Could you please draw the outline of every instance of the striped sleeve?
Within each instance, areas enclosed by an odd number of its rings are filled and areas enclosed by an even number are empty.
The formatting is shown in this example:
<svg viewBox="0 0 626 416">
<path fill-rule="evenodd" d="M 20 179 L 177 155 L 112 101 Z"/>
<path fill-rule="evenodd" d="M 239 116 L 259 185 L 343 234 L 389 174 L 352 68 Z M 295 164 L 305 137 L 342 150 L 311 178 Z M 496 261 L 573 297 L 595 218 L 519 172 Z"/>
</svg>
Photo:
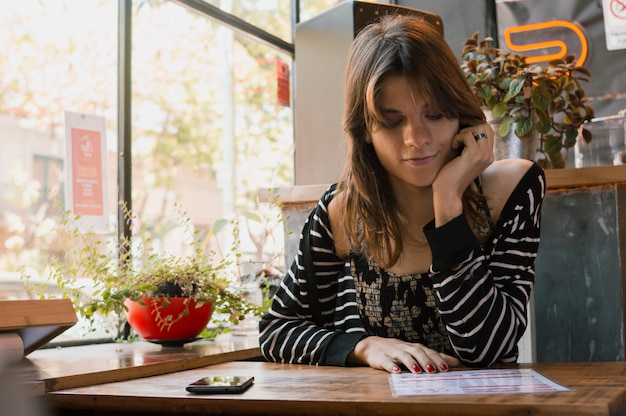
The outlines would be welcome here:
<svg viewBox="0 0 626 416">
<path fill-rule="evenodd" d="M 535 262 L 540 240 L 541 207 L 545 192 L 545 177 L 542 169 L 535 163 L 520 181 L 505 205 L 490 242 L 481 247 L 467 234 L 472 232 L 463 215 L 442 227 L 425 229 L 433 254 L 433 266 L 430 273 L 436 294 L 435 298 L 441 315 L 445 322 L 452 346 L 461 360 L 467 365 L 488 366 L 496 362 L 514 362 L 518 355 L 517 344 L 527 327 L 527 306 L 534 282 Z"/>
<path fill-rule="evenodd" d="M 277 290 L 269 310 L 261 319 L 259 340 L 262 353 L 266 360 L 276 362 L 327 365 L 345 365 L 347 357 L 358 341 L 364 337 L 365 333 L 360 323 L 356 302 L 354 283 L 344 260 L 336 256 L 327 208 L 334 195 L 337 186 L 333 185 L 324 194 L 309 216 L 303 228 L 296 257 Z"/>
</svg>

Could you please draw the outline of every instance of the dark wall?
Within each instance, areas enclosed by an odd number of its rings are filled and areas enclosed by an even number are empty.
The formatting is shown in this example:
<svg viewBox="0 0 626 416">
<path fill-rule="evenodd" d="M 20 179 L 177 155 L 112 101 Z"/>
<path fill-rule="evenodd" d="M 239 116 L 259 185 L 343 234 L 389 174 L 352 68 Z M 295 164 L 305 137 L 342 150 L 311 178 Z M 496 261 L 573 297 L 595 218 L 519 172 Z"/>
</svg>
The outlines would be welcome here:
<svg viewBox="0 0 626 416">
<path fill-rule="evenodd" d="M 397 4 L 422 10 L 437 14 L 442 18 L 444 29 L 444 37 L 460 61 L 461 53 L 465 40 L 471 36 L 475 31 L 479 31 L 483 35 L 487 33 L 491 35 L 495 35 L 495 28 L 492 15 L 495 6 L 492 0 L 398 0 Z"/>
<path fill-rule="evenodd" d="M 541 243 L 536 263 L 536 274 L 534 294 L 537 362 L 567 361 L 572 362 L 624 361 L 624 307 L 622 303 L 622 266 L 620 248 L 620 229 L 619 200 L 625 189 L 614 186 L 604 186 L 551 192 L 545 197 L 542 215 Z"/>
</svg>

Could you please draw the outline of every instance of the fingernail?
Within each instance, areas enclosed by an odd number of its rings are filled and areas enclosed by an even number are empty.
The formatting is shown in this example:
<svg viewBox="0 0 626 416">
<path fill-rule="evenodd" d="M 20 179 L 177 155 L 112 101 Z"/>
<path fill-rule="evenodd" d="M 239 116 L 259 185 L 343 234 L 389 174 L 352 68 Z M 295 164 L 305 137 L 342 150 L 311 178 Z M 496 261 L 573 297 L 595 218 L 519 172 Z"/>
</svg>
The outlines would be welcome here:
<svg viewBox="0 0 626 416">
<path fill-rule="evenodd" d="M 412 368 L 415 374 L 416 373 L 420 373 L 422 372 L 420 367 L 418 365 L 414 364 L 412 367 Z"/>
<path fill-rule="evenodd" d="M 441 371 L 448 371 L 449 368 L 447 364 L 443 363 L 440 366 Z"/>
<path fill-rule="evenodd" d="M 398 373 L 396 372 L 400 372 L 400 368 L 396 366 L 395 365 L 392 369 L 392 371 Z"/>
<path fill-rule="evenodd" d="M 433 364 L 430 364 L 426 365 L 426 370 L 428 373 L 432 373 L 436 371 L 436 369 Z"/>
</svg>

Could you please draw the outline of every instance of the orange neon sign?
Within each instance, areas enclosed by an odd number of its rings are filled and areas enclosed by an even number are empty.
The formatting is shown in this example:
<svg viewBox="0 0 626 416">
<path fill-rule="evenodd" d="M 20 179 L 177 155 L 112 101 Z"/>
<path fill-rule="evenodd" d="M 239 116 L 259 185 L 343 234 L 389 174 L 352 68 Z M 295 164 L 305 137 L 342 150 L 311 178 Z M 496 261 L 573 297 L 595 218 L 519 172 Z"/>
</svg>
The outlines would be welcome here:
<svg viewBox="0 0 626 416">
<path fill-rule="evenodd" d="M 589 45 L 585 34 L 579 25 L 573 22 L 564 20 L 553 20 L 551 21 L 541 22 L 524 25 L 516 26 L 505 29 L 504 34 L 505 43 L 510 50 L 517 52 L 523 53 L 528 57 L 526 62 L 530 63 L 543 62 L 555 59 L 561 59 L 570 54 L 568 45 L 565 41 L 558 39 L 549 39 L 544 41 L 520 44 L 514 43 L 512 39 L 513 35 L 545 30 L 552 29 L 557 29 L 569 31 L 573 32 L 580 42 L 580 53 L 576 55 L 578 59 L 578 65 L 582 67 L 588 56 Z M 528 51 L 543 51 L 556 48 L 556 52 L 549 54 L 543 54 L 527 55 Z"/>
</svg>

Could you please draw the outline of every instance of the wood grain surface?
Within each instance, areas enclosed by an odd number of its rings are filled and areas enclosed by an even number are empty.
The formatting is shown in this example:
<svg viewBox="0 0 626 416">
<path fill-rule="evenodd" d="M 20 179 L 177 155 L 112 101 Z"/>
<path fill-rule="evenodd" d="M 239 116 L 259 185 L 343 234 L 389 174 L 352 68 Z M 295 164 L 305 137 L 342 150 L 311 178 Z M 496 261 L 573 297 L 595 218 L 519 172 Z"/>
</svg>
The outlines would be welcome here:
<svg viewBox="0 0 626 416">
<path fill-rule="evenodd" d="M 258 344 L 258 336 L 229 336 L 213 341 L 198 341 L 178 347 L 165 347 L 157 344 L 144 342 L 96 344 L 91 345 L 48 349 L 35 351 L 20 363 L 18 367 L 21 379 L 26 382 L 44 382 L 46 392 L 69 388 L 78 387 L 181 371 L 236 360 L 243 360 L 261 356 Z"/>
<path fill-rule="evenodd" d="M 82 414 L 128 414 L 166 414 L 307 415 L 529 415 L 621 415 L 626 407 L 626 362 L 586 363 L 522 364 L 506 368 L 533 368 L 545 376 L 571 389 L 566 392 L 534 394 L 455 395 L 445 396 L 393 397 L 386 372 L 364 367 L 324 367 L 256 362 L 233 362 L 159 376 L 54 392 L 46 396 L 52 408 L 78 411 Z M 254 386 L 241 395 L 194 395 L 185 391 L 185 386 L 198 378 L 212 374 L 229 375 L 253 375 L 256 379 Z"/>
</svg>

